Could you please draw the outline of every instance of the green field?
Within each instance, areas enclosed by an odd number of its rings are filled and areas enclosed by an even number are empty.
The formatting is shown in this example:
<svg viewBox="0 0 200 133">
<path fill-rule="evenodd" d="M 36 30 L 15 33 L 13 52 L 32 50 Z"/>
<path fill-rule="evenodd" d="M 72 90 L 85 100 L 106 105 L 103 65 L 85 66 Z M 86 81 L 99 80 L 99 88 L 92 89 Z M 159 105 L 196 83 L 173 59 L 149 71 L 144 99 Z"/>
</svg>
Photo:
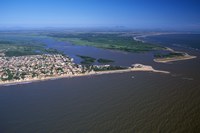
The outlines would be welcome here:
<svg viewBox="0 0 200 133">
<path fill-rule="evenodd" d="M 46 54 L 52 54 L 61 53 L 55 49 L 50 48 L 46 48 L 44 44 L 34 41 L 24 41 L 14 40 L 8 41 L 0 40 L 0 51 L 1 55 L 2 53 L 6 54 L 4 55 L 9 57 L 16 56 L 22 56 L 29 55 Z"/>
<path fill-rule="evenodd" d="M 52 34 L 47 34 L 47 36 L 55 38 L 60 41 L 71 42 L 72 44 L 79 45 L 92 46 L 100 48 L 111 49 L 124 51 L 131 52 L 143 52 L 155 50 L 160 50 L 165 49 L 161 46 L 155 45 L 141 42 L 135 41 L 131 35 L 124 35 L 124 33 L 69 33 L 50 33 Z"/>
<path fill-rule="evenodd" d="M 57 54 L 57 53 L 61 54 L 63 53 L 55 49 L 49 48 L 46 47 L 46 44 L 40 42 L 35 40 L 40 40 L 40 38 L 52 38 L 57 40 L 66 42 L 70 42 L 75 45 L 93 46 L 96 47 L 100 48 L 117 50 L 129 52 L 144 52 L 156 50 L 162 50 L 165 48 L 164 47 L 156 45 L 145 43 L 139 42 L 134 40 L 132 35 L 128 33 L 119 33 L 115 32 L 105 33 L 90 32 L 92 33 L 76 32 L 69 33 L 59 32 L 53 32 L 47 31 L 43 32 L 36 32 L 18 33 L 20 34 L 12 33 L 0 34 L 0 57 L 4 52 L 5 56 L 21 56 L 25 55 L 46 54 Z M 81 62 L 84 64 L 90 64 L 96 61 L 103 64 L 110 63 L 114 62 L 111 60 L 101 59 L 95 60 L 97 59 L 88 59 Z"/>
</svg>

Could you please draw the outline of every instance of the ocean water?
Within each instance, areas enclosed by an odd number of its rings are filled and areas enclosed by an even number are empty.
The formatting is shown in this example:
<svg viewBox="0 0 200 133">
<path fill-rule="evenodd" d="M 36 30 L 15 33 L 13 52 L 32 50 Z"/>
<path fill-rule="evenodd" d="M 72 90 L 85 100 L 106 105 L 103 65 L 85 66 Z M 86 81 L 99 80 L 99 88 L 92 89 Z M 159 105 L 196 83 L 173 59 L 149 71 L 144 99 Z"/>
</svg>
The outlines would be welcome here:
<svg viewBox="0 0 200 133">
<path fill-rule="evenodd" d="M 166 74 L 147 72 L 135 72 L 82 77 L 70 78 L 54 80 L 9 86 L 0 86 L 0 133 L 47 133 L 113 133 L 154 132 L 152 133 L 161 132 L 181 132 L 190 132 L 195 133 L 200 131 L 200 78 L 200 54 L 198 50 L 176 46 L 175 48 L 183 50 L 198 57 L 195 59 L 163 64 L 146 60 L 146 64 L 150 64 L 158 69 L 170 71 L 172 74 Z M 120 53 L 118 56 L 120 64 L 120 60 L 126 60 L 126 57 L 132 58 L 132 54 L 127 54 L 126 56 Z M 162 39 L 162 45 L 172 45 L 163 39 Z M 128 64 L 131 60 L 124 62 Z M 183 37 L 185 40 L 186 36 Z"/>
</svg>

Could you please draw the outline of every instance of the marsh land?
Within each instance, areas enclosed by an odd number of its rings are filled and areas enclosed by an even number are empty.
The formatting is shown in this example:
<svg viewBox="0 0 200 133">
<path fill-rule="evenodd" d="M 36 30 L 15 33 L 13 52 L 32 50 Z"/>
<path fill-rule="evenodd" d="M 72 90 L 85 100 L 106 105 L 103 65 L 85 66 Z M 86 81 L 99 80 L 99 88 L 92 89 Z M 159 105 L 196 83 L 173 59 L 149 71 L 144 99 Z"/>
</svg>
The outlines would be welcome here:
<svg viewBox="0 0 200 133">
<path fill-rule="evenodd" d="M 45 32 L 40 31 L 40 32 L 31 31 L 27 33 L 22 32 L 18 34 L 12 32 L 0 33 L 2 36 L 0 39 L 0 56 L 1 65 L 0 74 L 1 82 L 17 82 L 31 80 L 36 79 L 36 80 L 45 78 L 63 76 L 63 75 L 70 76 L 82 74 L 87 74 L 93 71 L 104 71 L 127 69 L 131 66 L 113 65 L 116 61 L 109 58 L 98 57 L 98 58 L 86 55 L 82 55 L 78 54 L 75 56 L 81 59 L 80 64 L 74 63 L 74 59 L 69 57 L 62 49 L 57 49 L 56 46 L 50 47 L 41 39 L 51 39 L 55 40 L 59 42 L 65 42 L 70 43 L 73 45 L 90 46 L 100 48 L 120 51 L 124 51 L 130 53 L 137 53 L 142 54 L 154 51 L 155 62 L 159 62 L 164 63 L 172 61 L 182 60 L 195 58 L 195 56 L 190 56 L 189 54 L 175 51 L 167 47 L 160 45 L 156 44 L 148 43 L 135 39 L 135 37 L 141 34 L 118 32 L 94 32 L 90 33 L 84 32 L 78 32 L 68 33 L 47 31 Z M 137 69 L 142 71 L 142 69 Z M 150 70 L 153 71 L 153 68 Z"/>
<path fill-rule="evenodd" d="M 15 132 L 16 128 L 20 132 L 35 132 L 39 131 L 46 132 L 94 132 L 98 131 L 103 132 L 132 132 L 133 130 L 137 132 L 153 132 L 162 131 L 171 132 L 194 131 L 194 129 L 199 129 L 199 105 L 199 78 L 199 69 L 200 65 L 199 56 L 199 50 L 190 48 L 180 47 L 181 43 L 175 46 L 174 43 L 164 44 L 170 40 L 177 40 L 173 37 L 182 35 L 168 35 L 166 39 L 161 39 L 164 43 L 158 43 L 147 41 L 149 37 L 140 38 L 134 41 L 134 37 L 142 36 L 145 33 L 123 32 L 109 32 L 104 33 L 88 32 L 91 34 L 116 34 L 113 36 L 125 36 L 124 39 L 128 36 L 133 38 L 133 42 L 139 42 L 152 47 L 158 47 L 151 50 L 132 51 L 128 52 L 122 49 L 118 49 L 102 48 L 85 44 L 77 44 L 54 37 L 48 36 L 51 34 L 80 34 L 80 32 L 56 31 L 41 31 L 5 31 L 0 32 L 1 50 L 1 72 L 6 72 L 3 76 L 4 83 L 0 87 L 1 101 L 0 120 L 0 132 Z M 183 58 L 186 53 L 197 57 L 193 59 L 182 61 L 177 61 L 178 58 Z M 156 59 L 176 59 L 176 62 L 164 63 L 158 63 L 154 60 Z M 187 42 L 194 42 L 199 36 L 195 35 L 194 39 L 189 38 Z M 154 38 L 162 38 L 167 35 L 156 35 Z M 187 36 L 194 36 L 192 35 L 183 35 L 181 39 L 185 40 Z M 86 32 L 81 32 L 81 34 L 86 34 Z M 12 50 L 12 55 L 8 53 Z M 148 120 L 152 124 L 147 124 Z M 199 44 L 198 40 L 195 45 Z M 18 79 L 13 81 L 13 78 Z"/>
</svg>

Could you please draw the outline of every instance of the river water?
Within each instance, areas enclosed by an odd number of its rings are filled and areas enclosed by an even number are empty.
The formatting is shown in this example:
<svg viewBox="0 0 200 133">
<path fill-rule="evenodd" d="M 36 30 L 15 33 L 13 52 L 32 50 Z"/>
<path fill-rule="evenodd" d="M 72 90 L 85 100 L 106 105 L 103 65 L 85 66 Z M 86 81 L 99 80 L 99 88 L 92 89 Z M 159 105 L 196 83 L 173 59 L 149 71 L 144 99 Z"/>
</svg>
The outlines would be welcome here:
<svg viewBox="0 0 200 133">
<path fill-rule="evenodd" d="M 130 65 L 133 63 L 141 63 L 153 66 L 158 69 L 170 71 L 172 74 L 166 74 L 147 72 L 136 72 L 80 77 L 54 80 L 9 86 L 0 86 L 0 133 L 11 133 L 15 132 L 24 133 L 67 133 L 122 133 L 145 132 L 196 132 L 200 131 L 200 85 L 199 81 L 200 77 L 200 55 L 198 50 L 177 46 L 173 46 L 173 48 L 185 51 L 197 56 L 198 58 L 192 60 L 182 61 L 164 64 L 154 63 L 152 53 L 134 54 L 116 51 L 105 50 L 91 47 L 77 46 L 65 43 L 47 39 L 45 40 L 49 47 L 54 46 L 61 49 L 67 54 L 75 58 L 78 64 L 80 60 L 74 55 L 86 55 L 98 58 L 107 58 L 115 60 L 115 63 L 121 65 Z M 163 39 L 163 43 L 169 46 Z"/>
</svg>

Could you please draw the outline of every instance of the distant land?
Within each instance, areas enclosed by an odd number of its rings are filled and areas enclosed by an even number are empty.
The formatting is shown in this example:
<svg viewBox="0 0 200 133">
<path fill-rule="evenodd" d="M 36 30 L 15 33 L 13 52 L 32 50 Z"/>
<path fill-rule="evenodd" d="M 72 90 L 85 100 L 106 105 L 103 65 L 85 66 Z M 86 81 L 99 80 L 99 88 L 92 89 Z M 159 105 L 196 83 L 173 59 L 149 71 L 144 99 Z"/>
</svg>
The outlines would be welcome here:
<svg viewBox="0 0 200 133">
<path fill-rule="evenodd" d="M 48 47 L 45 43 L 40 40 L 45 39 L 51 39 L 55 40 L 59 42 L 66 42 L 70 43 L 75 46 L 76 45 L 94 47 L 116 51 L 121 51 L 131 53 L 141 53 L 141 54 L 154 51 L 155 62 L 164 63 L 181 60 L 192 59 L 196 57 L 183 52 L 174 51 L 173 49 L 156 44 L 145 42 L 137 38 L 143 36 L 159 34 L 166 34 L 164 33 L 156 33 L 154 32 L 146 34 L 147 33 L 127 32 L 106 32 L 108 31 L 88 32 L 63 31 L 41 30 L 23 30 L 19 31 L 4 31 L 0 32 L 1 37 L 0 40 L 0 60 L 1 64 L 0 75 L 0 82 L 4 84 L 7 83 L 41 80 L 52 78 L 61 77 L 67 77 L 85 75 L 110 73 L 115 72 L 140 71 L 148 71 L 169 73 L 165 71 L 154 70 L 151 66 L 146 68 L 146 65 L 140 65 L 136 67 L 128 66 L 130 67 L 112 65 L 115 61 L 110 59 L 102 58 L 96 58 L 85 55 L 75 55 L 82 59 L 81 64 L 73 63 L 74 59 L 72 58 L 61 50 L 52 47 Z M 94 64 L 96 62 L 102 65 Z"/>
</svg>

